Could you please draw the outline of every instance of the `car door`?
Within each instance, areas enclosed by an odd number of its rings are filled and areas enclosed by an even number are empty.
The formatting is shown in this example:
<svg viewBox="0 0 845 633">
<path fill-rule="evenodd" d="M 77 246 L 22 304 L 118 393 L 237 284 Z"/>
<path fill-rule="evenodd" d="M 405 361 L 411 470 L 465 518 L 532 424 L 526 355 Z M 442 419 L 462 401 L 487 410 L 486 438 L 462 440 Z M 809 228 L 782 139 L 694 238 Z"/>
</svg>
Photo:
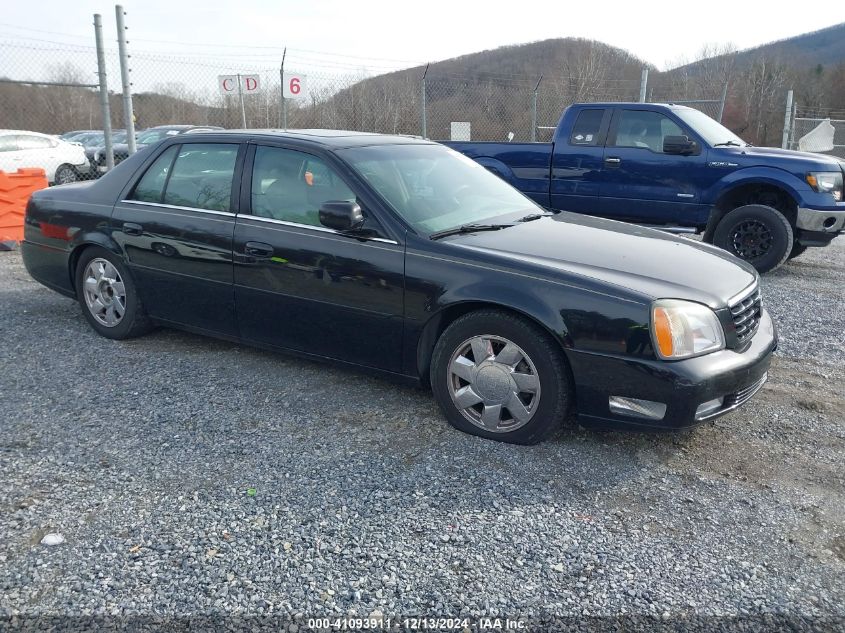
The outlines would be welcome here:
<svg viewBox="0 0 845 633">
<path fill-rule="evenodd" d="M 596 213 L 597 209 L 603 164 L 603 147 L 610 121 L 612 109 L 603 107 L 586 107 L 579 111 L 568 137 L 559 137 L 555 139 L 551 165 L 550 201 L 551 208 L 592 214 Z"/>
<path fill-rule="evenodd" d="M 241 144 L 221 142 L 196 142 L 192 138 L 190 143 L 166 145 L 147 163 L 147 167 L 134 184 L 127 188 L 115 206 L 112 218 L 113 235 L 123 251 L 145 307 L 153 318 L 225 335 L 236 335 L 233 300 L 232 239 L 235 225 L 236 189 L 233 184 L 242 158 Z"/>
<path fill-rule="evenodd" d="M 668 114 L 635 107 L 617 108 L 609 133 L 605 149 L 599 205 L 601 216 L 650 224 L 694 224 L 707 221 L 707 207 L 700 202 L 700 179 L 705 168 L 705 158 L 700 141 L 677 120 Z M 676 155 L 663 153 L 664 137 L 684 135 L 699 142 L 697 152 L 691 155 Z"/>
<path fill-rule="evenodd" d="M 241 336 L 249 341 L 300 351 L 394 372 L 400 371 L 403 316 L 404 245 L 390 239 L 357 191 L 345 179 L 332 159 L 285 146 L 253 145 L 245 162 L 242 201 L 234 234 L 235 268 L 234 272 L 236 313 Z M 372 239 L 360 239 L 320 225 L 318 208 L 328 200 L 358 200 L 366 219 L 366 226 L 374 231 Z"/>
</svg>

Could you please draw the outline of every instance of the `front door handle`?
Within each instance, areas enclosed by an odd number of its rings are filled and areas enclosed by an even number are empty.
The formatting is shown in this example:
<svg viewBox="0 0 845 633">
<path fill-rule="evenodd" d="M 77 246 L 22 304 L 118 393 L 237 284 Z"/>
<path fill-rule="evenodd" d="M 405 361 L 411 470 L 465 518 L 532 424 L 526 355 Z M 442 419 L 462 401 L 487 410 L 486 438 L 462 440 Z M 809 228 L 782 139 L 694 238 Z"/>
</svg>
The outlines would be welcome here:
<svg viewBox="0 0 845 633">
<path fill-rule="evenodd" d="M 143 231 L 143 227 L 141 225 L 128 222 L 123 223 L 123 232 L 128 235 L 142 235 Z"/>
<path fill-rule="evenodd" d="M 267 243 L 250 241 L 245 243 L 245 254 L 249 256 L 263 258 L 268 258 L 272 256 L 274 251 L 273 247 Z"/>
<path fill-rule="evenodd" d="M 604 159 L 605 163 L 613 165 L 617 165 L 621 163 L 621 159 L 617 157 L 608 157 Z"/>
</svg>

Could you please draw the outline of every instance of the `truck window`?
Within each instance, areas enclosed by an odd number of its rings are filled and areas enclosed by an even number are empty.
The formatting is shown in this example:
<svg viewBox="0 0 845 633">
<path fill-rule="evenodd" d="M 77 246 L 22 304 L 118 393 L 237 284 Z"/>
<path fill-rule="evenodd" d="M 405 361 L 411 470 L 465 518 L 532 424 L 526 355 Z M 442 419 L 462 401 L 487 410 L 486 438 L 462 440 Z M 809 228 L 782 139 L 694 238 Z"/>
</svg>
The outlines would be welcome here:
<svg viewBox="0 0 845 633">
<path fill-rule="evenodd" d="M 616 138 L 613 144 L 617 147 L 627 147 L 648 149 L 657 153 L 663 153 L 663 141 L 666 136 L 676 136 L 685 134 L 681 127 L 665 115 L 655 112 L 632 110 L 622 110 L 617 130 Z"/>
<path fill-rule="evenodd" d="M 579 114 L 574 125 L 569 141 L 571 145 L 597 145 L 600 130 L 605 111 L 604 109 L 584 109 Z"/>
</svg>

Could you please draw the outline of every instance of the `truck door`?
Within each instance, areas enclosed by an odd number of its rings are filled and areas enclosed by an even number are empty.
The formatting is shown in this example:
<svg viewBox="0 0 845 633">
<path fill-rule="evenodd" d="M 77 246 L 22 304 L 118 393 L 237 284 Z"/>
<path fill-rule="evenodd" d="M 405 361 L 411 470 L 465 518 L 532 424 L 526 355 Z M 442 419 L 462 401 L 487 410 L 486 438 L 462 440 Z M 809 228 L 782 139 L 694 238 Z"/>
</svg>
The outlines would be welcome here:
<svg viewBox="0 0 845 633">
<path fill-rule="evenodd" d="M 551 163 L 550 208 L 590 214 L 598 214 L 599 195 L 603 162 L 603 148 L 613 109 L 602 107 L 584 107 L 575 114 L 575 121 L 568 136 L 560 134 L 560 130 L 570 129 L 563 120 L 555 139 Z"/>
<path fill-rule="evenodd" d="M 633 107 L 617 108 L 610 127 L 604 153 L 604 164 L 600 189 L 599 214 L 614 219 L 634 221 L 643 224 L 693 225 L 706 224 L 709 211 L 700 201 L 700 193 L 706 184 L 698 181 L 706 176 L 705 155 L 700 141 L 678 120 L 665 113 Z M 663 149 L 664 137 L 684 135 L 699 142 L 699 150 L 691 155 L 664 154 Z"/>
</svg>

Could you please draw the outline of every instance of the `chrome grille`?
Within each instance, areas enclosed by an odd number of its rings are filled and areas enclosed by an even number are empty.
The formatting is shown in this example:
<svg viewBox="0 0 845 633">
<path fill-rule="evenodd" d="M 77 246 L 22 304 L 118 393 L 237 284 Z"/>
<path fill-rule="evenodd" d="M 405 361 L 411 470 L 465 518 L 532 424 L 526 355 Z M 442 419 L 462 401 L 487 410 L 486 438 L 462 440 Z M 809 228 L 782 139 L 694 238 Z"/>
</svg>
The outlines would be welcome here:
<svg viewBox="0 0 845 633">
<path fill-rule="evenodd" d="M 737 342 L 741 344 L 750 339 L 756 332 L 759 326 L 762 310 L 762 298 L 758 287 L 755 287 L 752 292 L 742 299 L 729 306 L 735 327 Z"/>
</svg>

